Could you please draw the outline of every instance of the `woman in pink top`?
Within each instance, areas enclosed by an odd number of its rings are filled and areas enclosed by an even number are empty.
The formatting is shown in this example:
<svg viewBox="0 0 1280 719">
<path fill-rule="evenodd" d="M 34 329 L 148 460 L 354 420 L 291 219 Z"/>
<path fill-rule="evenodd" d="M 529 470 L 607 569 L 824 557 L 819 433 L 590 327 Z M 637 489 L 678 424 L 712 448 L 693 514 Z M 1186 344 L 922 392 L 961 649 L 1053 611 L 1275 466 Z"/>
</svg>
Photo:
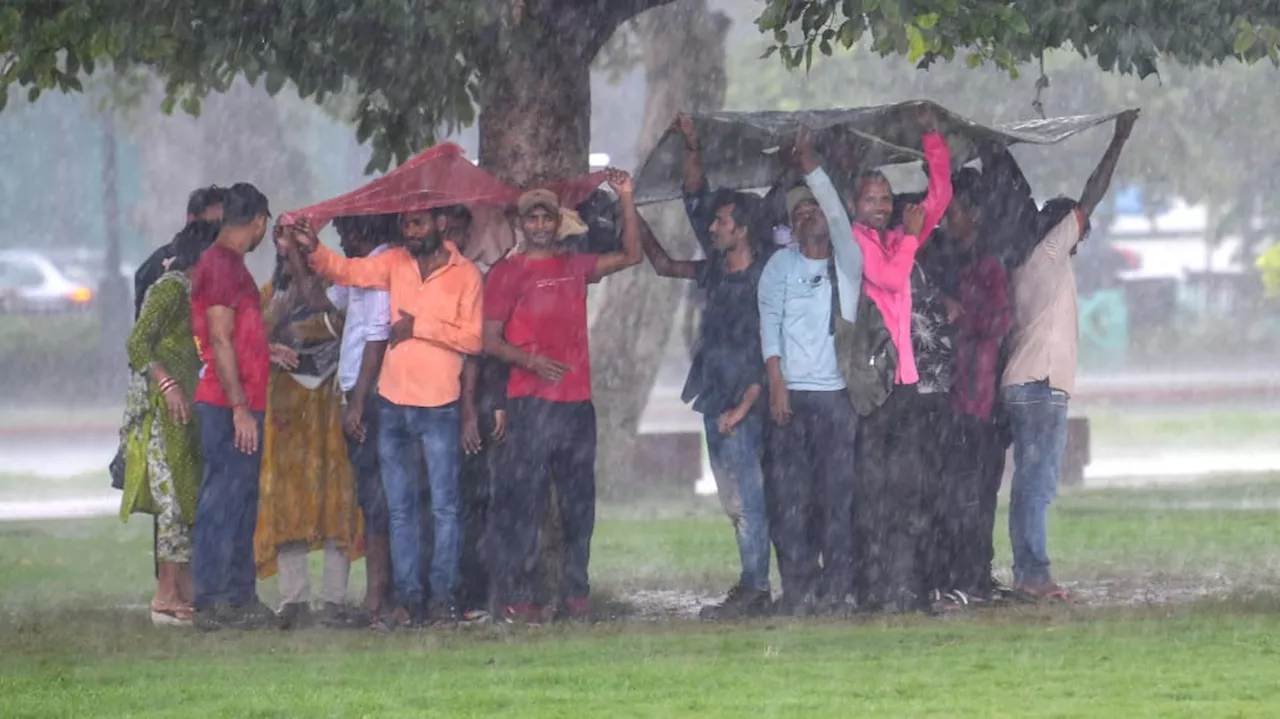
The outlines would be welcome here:
<svg viewBox="0 0 1280 719">
<path fill-rule="evenodd" d="M 888 226 L 893 213 L 893 189 L 880 172 L 864 173 L 857 178 L 849 204 L 855 239 L 863 253 L 864 291 L 881 314 L 898 356 L 894 387 L 884 404 L 862 419 L 859 430 L 857 486 L 855 500 L 855 534 L 860 545 L 854 548 L 863 571 L 857 582 L 860 603 L 883 607 L 888 611 L 908 611 L 927 607 L 925 567 L 915 559 L 928 523 L 925 506 L 921 443 L 936 440 L 924 436 L 915 384 L 918 378 L 910 336 L 912 305 L 910 279 L 918 249 L 940 221 L 951 198 L 949 150 L 928 104 L 921 104 L 917 115 L 929 176 L 928 192 L 921 203 L 907 208 L 904 225 Z"/>
</svg>

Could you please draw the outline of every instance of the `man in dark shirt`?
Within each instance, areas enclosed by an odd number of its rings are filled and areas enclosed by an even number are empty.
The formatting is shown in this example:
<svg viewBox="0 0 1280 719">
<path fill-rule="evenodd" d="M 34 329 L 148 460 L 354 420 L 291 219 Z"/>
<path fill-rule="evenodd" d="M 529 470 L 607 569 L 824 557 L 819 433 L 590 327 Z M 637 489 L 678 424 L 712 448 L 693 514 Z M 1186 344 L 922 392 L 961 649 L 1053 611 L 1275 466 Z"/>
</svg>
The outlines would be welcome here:
<svg viewBox="0 0 1280 719">
<path fill-rule="evenodd" d="M 134 282 L 135 320 L 138 315 L 147 290 L 167 271 L 167 265 L 174 255 L 172 243 L 167 243 L 156 250 L 145 260 L 135 273 Z M 223 215 L 223 205 L 224 189 L 213 185 L 195 190 L 189 196 L 186 219 L 187 223 L 198 220 L 220 223 Z"/>
<path fill-rule="evenodd" d="M 685 208 L 707 259 L 698 261 L 675 261 L 664 250 L 646 226 L 642 226 L 641 244 L 659 276 L 693 280 L 707 294 L 701 325 L 682 399 L 703 415 L 709 455 L 721 502 L 735 529 L 742 566 L 741 577 L 721 604 L 703 608 L 703 619 L 724 619 L 765 614 L 772 608 L 769 580 L 770 549 L 761 464 L 764 424 L 763 403 L 758 402 L 764 385 L 765 371 L 760 345 L 760 321 L 757 306 L 757 287 L 767 256 L 755 250 L 749 229 L 760 200 L 749 194 L 729 191 L 710 192 L 696 161 L 696 142 L 691 121 L 682 116 L 678 124 L 688 146 L 685 181 Z"/>
</svg>

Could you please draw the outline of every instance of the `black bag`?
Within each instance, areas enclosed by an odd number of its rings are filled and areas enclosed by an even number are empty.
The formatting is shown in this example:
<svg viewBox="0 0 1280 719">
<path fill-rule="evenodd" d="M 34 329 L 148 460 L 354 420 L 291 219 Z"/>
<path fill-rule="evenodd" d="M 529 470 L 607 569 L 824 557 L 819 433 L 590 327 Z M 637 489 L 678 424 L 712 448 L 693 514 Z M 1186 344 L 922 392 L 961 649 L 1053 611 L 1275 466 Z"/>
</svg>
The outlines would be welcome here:
<svg viewBox="0 0 1280 719">
<path fill-rule="evenodd" d="M 111 488 L 123 491 L 125 482 L 125 467 L 124 450 L 122 446 L 117 452 L 111 461 L 108 468 L 111 479 Z"/>
<path fill-rule="evenodd" d="M 834 337 L 838 365 L 855 412 L 860 416 L 866 416 L 884 404 L 894 388 L 898 356 L 880 310 L 864 291 L 859 294 L 857 323 L 850 323 L 844 319 L 840 311 L 839 289 L 833 255 L 827 266 L 832 288 L 831 332 Z"/>
</svg>

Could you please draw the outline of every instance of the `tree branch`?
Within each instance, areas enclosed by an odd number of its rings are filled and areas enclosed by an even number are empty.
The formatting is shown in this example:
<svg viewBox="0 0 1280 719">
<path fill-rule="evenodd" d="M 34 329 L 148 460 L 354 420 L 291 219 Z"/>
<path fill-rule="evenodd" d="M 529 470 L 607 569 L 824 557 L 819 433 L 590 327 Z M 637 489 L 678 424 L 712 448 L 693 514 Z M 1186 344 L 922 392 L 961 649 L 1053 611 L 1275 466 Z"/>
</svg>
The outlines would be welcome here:
<svg viewBox="0 0 1280 719">
<path fill-rule="evenodd" d="M 676 0 L 560 0 L 558 17 L 563 18 L 561 30 L 577 39 L 587 62 L 592 61 L 604 45 L 622 24 L 647 10 L 669 4 Z"/>
</svg>

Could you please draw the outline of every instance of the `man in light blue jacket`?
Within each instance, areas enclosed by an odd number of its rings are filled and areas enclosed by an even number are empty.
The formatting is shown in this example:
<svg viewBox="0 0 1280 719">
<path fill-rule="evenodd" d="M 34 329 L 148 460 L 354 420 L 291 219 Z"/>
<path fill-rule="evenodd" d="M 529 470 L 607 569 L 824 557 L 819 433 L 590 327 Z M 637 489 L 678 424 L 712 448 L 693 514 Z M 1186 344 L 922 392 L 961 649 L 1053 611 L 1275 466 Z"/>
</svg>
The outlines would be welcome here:
<svg viewBox="0 0 1280 719">
<path fill-rule="evenodd" d="M 787 196 L 787 210 L 791 218 L 794 243 L 777 251 L 763 270 L 759 283 L 762 348 L 766 364 L 771 422 L 769 442 L 773 458 L 769 478 L 773 523 L 783 589 L 779 612 L 798 616 L 849 609 L 853 575 L 853 472 L 857 422 L 836 357 L 835 311 L 849 322 L 855 321 L 862 279 L 862 254 L 855 243 L 849 218 L 833 184 L 814 156 L 808 129 L 799 130 L 794 147 L 808 187 L 794 188 Z"/>
</svg>

